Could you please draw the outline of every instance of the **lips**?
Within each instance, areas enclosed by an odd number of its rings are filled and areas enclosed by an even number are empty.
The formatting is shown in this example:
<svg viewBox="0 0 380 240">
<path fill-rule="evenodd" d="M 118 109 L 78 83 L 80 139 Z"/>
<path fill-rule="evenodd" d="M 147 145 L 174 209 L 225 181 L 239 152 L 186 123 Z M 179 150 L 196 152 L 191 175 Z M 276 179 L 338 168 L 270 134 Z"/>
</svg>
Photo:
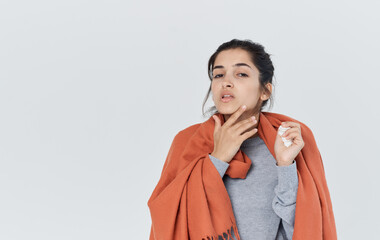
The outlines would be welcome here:
<svg viewBox="0 0 380 240">
<path fill-rule="evenodd" d="M 221 101 L 225 103 L 227 103 L 233 100 L 235 98 L 233 97 L 224 97 L 226 98 L 222 98 Z"/>
<path fill-rule="evenodd" d="M 220 99 L 224 99 L 223 96 L 225 95 L 229 95 L 231 96 L 227 98 L 234 98 L 234 96 L 232 92 L 227 91 L 223 91 L 220 96 Z"/>
</svg>

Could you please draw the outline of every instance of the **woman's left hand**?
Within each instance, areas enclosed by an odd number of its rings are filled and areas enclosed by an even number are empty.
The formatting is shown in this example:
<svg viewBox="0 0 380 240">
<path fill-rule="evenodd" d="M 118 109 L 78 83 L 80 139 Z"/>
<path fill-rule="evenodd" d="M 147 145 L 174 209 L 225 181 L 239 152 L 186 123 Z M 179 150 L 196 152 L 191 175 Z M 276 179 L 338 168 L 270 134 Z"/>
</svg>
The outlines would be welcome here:
<svg viewBox="0 0 380 240">
<path fill-rule="evenodd" d="M 276 157 L 277 165 L 280 166 L 287 166 L 292 164 L 296 157 L 304 146 L 304 142 L 301 135 L 301 128 L 299 123 L 287 121 L 281 124 L 281 126 L 286 128 L 291 127 L 285 131 L 281 137 L 277 130 L 277 136 L 276 136 L 274 149 Z M 288 147 L 286 147 L 282 139 L 284 137 L 289 140 L 292 140 L 292 144 Z"/>
</svg>

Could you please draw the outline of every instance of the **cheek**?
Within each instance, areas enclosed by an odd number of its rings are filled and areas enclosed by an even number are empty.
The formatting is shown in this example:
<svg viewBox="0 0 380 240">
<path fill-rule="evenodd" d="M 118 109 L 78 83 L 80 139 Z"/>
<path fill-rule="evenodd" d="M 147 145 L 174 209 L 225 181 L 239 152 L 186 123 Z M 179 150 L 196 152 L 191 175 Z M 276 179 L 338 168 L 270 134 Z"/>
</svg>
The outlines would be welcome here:
<svg viewBox="0 0 380 240">
<path fill-rule="evenodd" d="M 244 88 L 244 100 L 248 102 L 246 103 L 252 103 L 256 102 L 259 97 L 259 90 L 255 87 L 249 86 L 251 87 L 248 87 Z"/>
<path fill-rule="evenodd" d="M 215 93 L 214 95 L 215 92 L 214 91 L 215 87 L 213 83 L 211 86 L 211 90 L 212 98 L 213 100 L 214 98 Z"/>
<path fill-rule="evenodd" d="M 258 89 L 254 86 L 247 86 L 245 87 L 244 88 L 244 92 L 246 96 L 251 98 L 257 95 L 258 93 Z"/>
</svg>

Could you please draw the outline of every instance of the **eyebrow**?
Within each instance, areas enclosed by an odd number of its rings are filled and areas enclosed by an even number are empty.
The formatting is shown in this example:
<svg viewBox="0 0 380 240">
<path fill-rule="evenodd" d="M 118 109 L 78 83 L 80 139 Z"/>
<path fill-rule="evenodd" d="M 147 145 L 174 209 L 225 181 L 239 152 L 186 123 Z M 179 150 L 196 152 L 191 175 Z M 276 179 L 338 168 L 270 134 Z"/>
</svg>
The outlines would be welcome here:
<svg viewBox="0 0 380 240">
<path fill-rule="evenodd" d="M 247 65 L 249 64 L 243 63 L 235 63 L 237 64 L 233 65 L 233 67 L 244 66 L 246 66 L 252 69 L 251 66 Z M 224 66 L 220 65 L 216 65 L 218 66 L 214 66 L 213 69 L 213 70 L 219 68 L 224 68 Z"/>
</svg>

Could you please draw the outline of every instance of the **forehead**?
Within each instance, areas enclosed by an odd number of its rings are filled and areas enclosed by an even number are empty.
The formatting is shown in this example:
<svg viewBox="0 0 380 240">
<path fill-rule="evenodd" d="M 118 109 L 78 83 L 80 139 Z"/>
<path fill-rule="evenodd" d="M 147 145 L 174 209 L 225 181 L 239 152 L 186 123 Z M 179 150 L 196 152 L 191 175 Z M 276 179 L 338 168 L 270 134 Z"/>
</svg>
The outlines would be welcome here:
<svg viewBox="0 0 380 240">
<path fill-rule="evenodd" d="M 245 50 L 238 48 L 234 49 L 230 49 L 221 51 L 217 56 L 214 63 L 214 66 L 218 65 L 222 65 L 226 67 L 232 66 L 233 65 L 237 63 L 245 63 L 253 67 L 254 67 L 250 54 Z"/>
</svg>

